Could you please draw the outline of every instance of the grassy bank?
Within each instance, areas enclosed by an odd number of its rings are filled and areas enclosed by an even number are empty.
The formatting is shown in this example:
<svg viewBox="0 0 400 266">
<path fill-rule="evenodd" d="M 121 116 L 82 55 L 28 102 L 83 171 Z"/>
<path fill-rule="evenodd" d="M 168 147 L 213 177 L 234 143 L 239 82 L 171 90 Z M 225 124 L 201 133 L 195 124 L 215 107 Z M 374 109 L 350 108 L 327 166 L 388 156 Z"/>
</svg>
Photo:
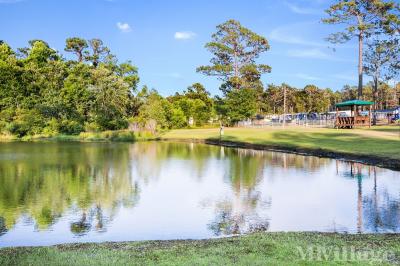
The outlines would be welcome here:
<svg viewBox="0 0 400 266">
<path fill-rule="evenodd" d="M 400 134 L 398 126 L 386 126 L 351 130 L 347 129 L 314 128 L 298 127 L 288 127 L 284 128 L 280 127 L 252 128 L 225 128 L 222 140 L 226 141 L 246 143 L 261 145 L 268 147 L 309 151 L 322 151 L 359 156 L 368 156 L 383 159 L 400 161 Z M 219 129 L 196 129 L 194 130 L 173 130 L 163 135 L 161 139 L 172 140 L 185 140 L 189 139 L 200 140 L 219 140 Z"/>
<path fill-rule="evenodd" d="M 25 136 L 21 138 L 14 136 L 8 135 L 4 135 L 0 137 L 0 141 L 34 141 L 43 140 L 66 141 L 103 141 L 130 142 L 139 141 L 152 140 L 157 139 L 157 136 L 149 132 L 134 132 L 126 130 L 117 130 L 115 131 L 89 132 L 83 132 L 78 135 L 67 135 L 61 134 L 45 135 L 41 135 Z"/>
<path fill-rule="evenodd" d="M 306 233 L 257 233 L 251 235 L 229 238 L 205 240 L 163 241 L 154 241 L 92 244 L 70 244 L 47 247 L 7 248 L 0 249 L 0 265 L 133 265 L 228 265 L 232 264 L 245 265 L 326 265 L 351 263 L 355 265 L 387 265 L 400 263 L 400 235 L 357 235 Z M 310 247 L 313 252 L 309 253 Z"/>
</svg>

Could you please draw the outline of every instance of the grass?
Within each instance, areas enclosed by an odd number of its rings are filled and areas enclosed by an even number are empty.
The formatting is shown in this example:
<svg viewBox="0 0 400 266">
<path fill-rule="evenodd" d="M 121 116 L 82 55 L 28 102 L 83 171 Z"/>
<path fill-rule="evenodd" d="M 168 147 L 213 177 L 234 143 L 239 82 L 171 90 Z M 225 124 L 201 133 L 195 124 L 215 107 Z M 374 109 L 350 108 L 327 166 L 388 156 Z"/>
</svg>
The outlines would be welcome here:
<svg viewBox="0 0 400 266">
<path fill-rule="evenodd" d="M 340 129 L 318 128 L 294 127 L 236 128 L 225 128 L 222 140 L 228 141 L 239 142 L 285 148 L 297 148 L 311 150 L 323 150 L 331 152 L 359 155 L 374 156 L 389 159 L 400 160 L 400 130 L 398 126 L 382 126 L 369 129 L 365 128 L 357 129 Z M 213 139 L 215 140 L 219 139 L 219 129 L 190 129 L 188 130 L 173 130 L 163 135 L 161 139 L 172 140 L 194 139 L 201 140 Z"/>
<path fill-rule="evenodd" d="M 400 235 L 355 235 L 311 233 L 255 233 L 245 236 L 219 239 L 199 240 L 154 241 L 89 244 L 67 244 L 48 247 L 29 247 L 7 248 L 0 249 L 0 265 L 151 265 L 229 265 L 233 264 L 242 265 L 338 265 L 342 264 L 363 265 L 388 265 L 400 263 Z M 308 253 L 311 249 L 313 253 Z"/>
<path fill-rule="evenodd" d="M 141 141 L 150 140 L 154 140 L 158 137 L 150 132 L 134 132 L 127 130 L 117 130 L 113 131 L 109 131 L 95 132 L 83 132 L 78 135 L 66 135 L 62 134 L 44 135 L 40 135 L 26 136 L 19 138 L 8 136 L 0 137 L 0 141 L 13 141 L 17 140 L 28 141 L 49 140 L 60 141 L 104 141 L 127 142 Z"/>
</svg>

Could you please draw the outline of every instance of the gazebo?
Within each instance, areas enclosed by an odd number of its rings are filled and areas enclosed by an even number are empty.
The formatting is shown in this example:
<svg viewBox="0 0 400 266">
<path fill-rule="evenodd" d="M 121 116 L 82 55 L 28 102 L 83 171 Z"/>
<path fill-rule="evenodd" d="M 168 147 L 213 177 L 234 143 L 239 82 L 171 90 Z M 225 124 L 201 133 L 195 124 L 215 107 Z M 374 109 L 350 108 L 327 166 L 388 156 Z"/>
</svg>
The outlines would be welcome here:
<svg viewBox="0 0 400 266">
<path fill-rule="evenodd" d="M 353 128 L 357 126 L 371 126 L 371 107 L 374 103 L 369 101 L 357 100 L 351 100 L 336 104 L 336 115 L 335 128 Z M 342 116 L 338 111 L 350 109 L 350 117 L 346 114 Z M 365 107 L 368 107 L 368 113 L 366 113 Z"/>
</svg>

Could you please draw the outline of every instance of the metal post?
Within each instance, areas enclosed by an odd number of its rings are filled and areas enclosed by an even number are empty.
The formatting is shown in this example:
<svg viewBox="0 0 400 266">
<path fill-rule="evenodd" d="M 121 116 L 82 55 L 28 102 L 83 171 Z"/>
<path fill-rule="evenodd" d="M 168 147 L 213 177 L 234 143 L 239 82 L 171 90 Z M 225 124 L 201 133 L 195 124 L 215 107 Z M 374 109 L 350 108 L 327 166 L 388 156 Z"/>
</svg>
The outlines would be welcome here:
<svg viewBox="0 0 400 266">
<path fill-rule="evenodd" d="M 371 106 L 369 106 L 369 129 L 371 126 Z"/>
<path fill-rule="evenodd" d="M 284 95 L 284 103 L 283 118 L 283 127 L 285 127 L 285 122 L 286 106 L 286 85 L 283 85 Z"/>
</svg>

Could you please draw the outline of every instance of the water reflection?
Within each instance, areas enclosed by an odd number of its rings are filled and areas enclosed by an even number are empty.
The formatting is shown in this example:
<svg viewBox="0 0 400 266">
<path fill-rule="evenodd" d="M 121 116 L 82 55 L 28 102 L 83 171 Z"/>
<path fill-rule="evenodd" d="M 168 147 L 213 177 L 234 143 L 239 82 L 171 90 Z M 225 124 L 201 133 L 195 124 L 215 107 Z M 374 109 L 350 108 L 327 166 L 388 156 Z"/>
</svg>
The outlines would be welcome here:
<svg viewBox="0 0 400 266">
<path fill-rule="evenodd" d="M 341 163 L 347 165 L 344 171 L 341 172 L 341 176 L 354 179 L 357 183 L 357 232 L 361 233 L 365 231 L 377 233 L 382 232 L 400 232 L 400 188 L 397 182 L 397 186 L 388 185 L 384 183 L 380 186 L 378 178 L 381 172 L 383 174 L 386 170 L 371 166 L 366 166 L 359 163 L 349 162 L 351 163 Z M 367 189 L 363 193 L 363 183 L 367 183 L 366 186 L 371 183 L 373 179 L 373 185 L 372 189 Z M 397 180 L 399 175 L 396 172 Z M 338 162 L 336 162 L 337 168 L 338 170 Z"/>
<path fill-rule="evenodd" d="M 5 219 L 2 217 L 0 217 L 0 235 L 4 234 L 5 232 L 6 234 L 7 229 L 5 223 Z"/>
<path fill-rule="evenodd" d="M 112 219 L 116 211 L 120 206 L 133 207 L 138 199 L 138 190 L 137 185 L 133 183 L 129 169 L 128 149 L 121 147 L 117 148 L 112 147 L 89 145 L 42 143 L 29 145 L 21 143 L 4 145 L 2 153 L 12 152 L 17 159 L 4 159 L 0 161 L 0 216 L 4 216 L 6 228 L 12 228 L 19 218 L 26 215 L 32 218 L 37 230 L 44 230 L 50 227 L 68 210 L 77 213 L 81 213 L 81 218 L 76 222 L 71 223 L 71 232 L 83 232 L 91 229 L 87 221 L 97 220 L 96 230 L 100 231 L 105 227 L 104 222 Z"/>
<path fill-rule="evenodd" d="M 400 232 L 400 173 L 355 163 L 349 163 L 328 159 L 275 152 L 236 149 L 196 144 L 152 142 L 134 144 L 112 143 L 9 143 L 0 145 L 0 246 L 47 244 L 77 241 L 92 241 L 183 238 L 198 238 L 245 233 L 255 231 L 299 231 Z"/>
</svg>

